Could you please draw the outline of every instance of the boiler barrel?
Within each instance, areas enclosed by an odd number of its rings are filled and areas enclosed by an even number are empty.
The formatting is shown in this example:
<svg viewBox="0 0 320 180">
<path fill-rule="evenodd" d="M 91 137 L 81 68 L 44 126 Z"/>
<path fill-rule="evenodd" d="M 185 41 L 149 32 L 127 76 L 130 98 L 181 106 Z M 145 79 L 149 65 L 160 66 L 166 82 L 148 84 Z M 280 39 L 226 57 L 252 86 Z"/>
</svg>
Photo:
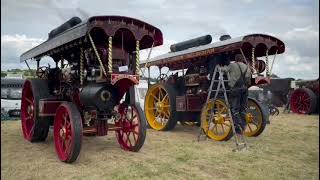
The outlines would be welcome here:
<svg viewBox="0 0 320 180">
<path fill-rule="evenodd" d="M 171 52 L 175 52 L 183 50 L 190 48 L 199 46 L 204 45 L 211 43 L 212 39 L 211 35 L 206 35 L 204 36 L 203 36 L 196 38 L 185 41 L 171 45 L 170 48 Z"/>
<path fill-rule="evenodd" d="M 72 18 L 64 23 L 58 27 L 52 30 L 48 35 L 49 36 L 48 38 L 50 39 L 65 31 L 70 28 L 80 23 L 81 23 L 81 19 L 78 17 L 72 17 Z"/>
</svg>

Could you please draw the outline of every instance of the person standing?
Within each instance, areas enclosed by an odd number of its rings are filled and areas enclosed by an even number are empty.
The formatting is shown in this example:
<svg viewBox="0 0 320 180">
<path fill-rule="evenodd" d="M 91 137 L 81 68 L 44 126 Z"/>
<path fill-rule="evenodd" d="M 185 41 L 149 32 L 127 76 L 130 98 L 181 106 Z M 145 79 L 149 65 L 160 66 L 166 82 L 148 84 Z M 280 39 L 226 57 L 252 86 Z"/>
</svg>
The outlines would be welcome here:
<svg viewBox="0 0 320 180">
<path fill-rule="evenodd" d="M 233 62 L 232 60 L 228 65 L 221 67 L 222 71 L 227 72 L 228 76 L 228 85 L 230 90 L 228 96 L 231 112 L 235 127 L 235 132 L 238 137 L 242 135 L 246 126 L 246 113 L 248 98 L 248 89 L 251 83 L 251 78 L 252 74 L 251 69 L 245 62 L 241 54 L 236 54 Z"/>
</svg>

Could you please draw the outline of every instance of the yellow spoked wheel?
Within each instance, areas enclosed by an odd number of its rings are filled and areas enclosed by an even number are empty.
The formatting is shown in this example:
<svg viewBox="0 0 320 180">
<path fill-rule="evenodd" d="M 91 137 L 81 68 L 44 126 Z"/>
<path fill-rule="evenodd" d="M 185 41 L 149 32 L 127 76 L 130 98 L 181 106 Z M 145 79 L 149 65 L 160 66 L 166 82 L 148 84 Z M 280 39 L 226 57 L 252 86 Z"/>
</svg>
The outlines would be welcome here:
<svg viewBox="0 0 320 180">
<path fill-rule="evenodd" d="M 224 101 L 220 99 L 217 99 L 213 104 L 213 101 L 209 101 L 207 105 L 202 108 L 201 115 L 201 127 L 202 129 L 206 134 L 209 138 L 219 141 L 225 141 L 231 138 L 232 136 L 232 128 L 231 124 L 230 119 L 228 115 L 227 107 Z M 212 121 L 210 123 L 208 122 L 211 117 Z"/>
<path fill-rule="evenodd" d="M 146 118 L 148 123 L 150 127 L 156 130 L 162 130 L 164 131 L 173 129 L 177 123 L 177 112 L 175 111 L 176 107 L 175 102 L 176 93 L 174 89 L 169 85 L 163 84 L 156 84 L 151 87 L 148 90 L 146 94 L 145 101 L 145 106 L 144 106 Z"/>
<path fill-rule="evenodd" d="M 246 124 L 245 132 L 244 134 L 249 137 L 255 137 L 261 134 L 265 128 L 267 120 L 266 118 L 267 118 L 265 111 L 263 111 L 262 107 L 259 102 L 258 103 L 255 99 L 249 98 L 248 99 L 247 111 L 246 116 Z"/>
</svg>

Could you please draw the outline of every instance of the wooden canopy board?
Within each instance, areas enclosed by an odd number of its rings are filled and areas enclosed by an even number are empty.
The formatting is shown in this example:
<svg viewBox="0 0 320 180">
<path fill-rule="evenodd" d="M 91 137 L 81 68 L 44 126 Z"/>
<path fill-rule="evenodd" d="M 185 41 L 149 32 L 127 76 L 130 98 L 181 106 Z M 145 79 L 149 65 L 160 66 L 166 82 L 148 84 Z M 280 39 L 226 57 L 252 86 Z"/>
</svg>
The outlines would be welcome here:
<svg viewBox="0 0 320 180">
<path fill-rule="evenodd" d="M 280 54 L 285 51 L 285 46 L 283 42 L 275 37 L 263 34 L 252 34 L 244 36 L 230 39 L 201 46 L 195 47 L 180 51 L 176 52 L 170 52 L 150 59 L 149 61 L 145 60 L 140 62 L 140 67 L 148 67 L 152 66 L 167 67 L 171 70 L 177 70 L 189 67 L 195 65 L 205 65 L 207 58 L 216 55 L 220 53 L 227 53 L 236 54 L 241 53 L 240 47 L 247 58 L 251 56 L 253 46 L 255 49 L 255 57 L 261 57 L 266 56 L 266 51 L 268 48 L 268 55 Z"/>
</svg>

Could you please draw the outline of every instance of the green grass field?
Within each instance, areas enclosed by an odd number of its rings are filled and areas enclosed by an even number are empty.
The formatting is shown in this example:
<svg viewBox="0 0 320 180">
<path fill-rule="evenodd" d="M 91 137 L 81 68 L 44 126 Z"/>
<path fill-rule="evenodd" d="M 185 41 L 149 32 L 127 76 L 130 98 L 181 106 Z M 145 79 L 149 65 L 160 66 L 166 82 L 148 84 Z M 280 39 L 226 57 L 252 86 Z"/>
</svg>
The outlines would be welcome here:
<svg viewBox="0 0 320 180">
<path fill-rule="evenodd" d="M 197 142 L 198 128 L 178 125 L 174 131 L 166 132 L 160 132 L 148 129 L 146 141 L 141 151 L 137 153 L 127 152 L 120 149 L 113 132 L 103 137 L 84 137 L 81 153 L 76 162 L 72 164 L 61 163 L 56 156 L 51 132 L 46 142 L 32 144 L 24 140 L 21 133 L 20 121 L 11 121 L 1 122 L 1 178 L 8 180 L 28 179 L 32 180 L 39 179 L 43 180 L 56 179 L 173 179 L 261 179 L 302 179 L 306 180 L 319 179 L 319 115 L 312 115 L 281 114 L 271 118 L 271 123 L 258 138 L 248 138 L 250 149 L 240 152 L 232 152 L 234 145 L 233 139 L 226 142 L 218 142 L 210 140 Z"/>
</svg>

